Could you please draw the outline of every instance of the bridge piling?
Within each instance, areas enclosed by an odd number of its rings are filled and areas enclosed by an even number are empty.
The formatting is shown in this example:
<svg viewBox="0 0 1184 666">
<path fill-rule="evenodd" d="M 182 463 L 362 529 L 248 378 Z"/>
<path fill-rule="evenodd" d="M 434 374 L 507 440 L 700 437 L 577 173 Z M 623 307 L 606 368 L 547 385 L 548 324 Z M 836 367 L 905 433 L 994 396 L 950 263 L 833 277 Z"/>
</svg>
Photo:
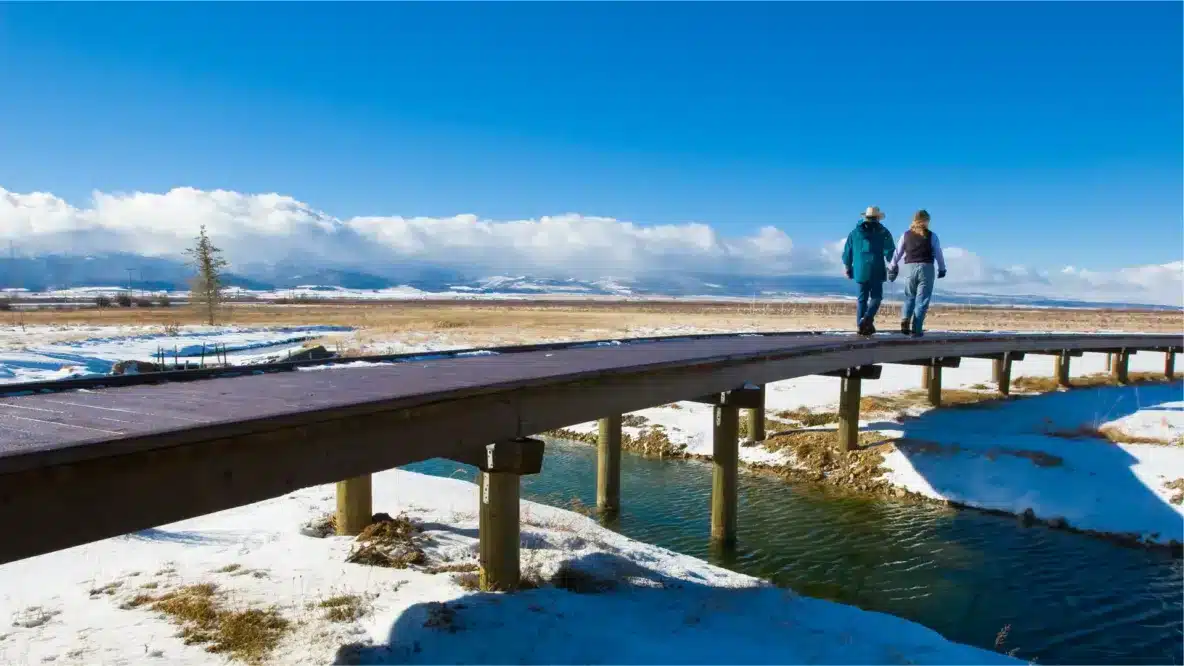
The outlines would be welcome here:
<svg viewBox="0 0 1184 666">
<path fill-rule="evenodd" d="M 942 403 L 942 365 L 935 364 L 924 368 L 925 372 L 925 376 L 928 380 L 926 383 L 928 401 L 931 406 L 936 407 L 940 407 Z"/>
<path fill-rule="evenodd" d="M 993 360 L 993 372 L 998 392 L 1002 395 L 1007 397 L 1010 393 L 1010 389 L 1013 360 L 1011 354 L 1005 353 L 1000 357 Z"/>
<path fill-rule="evenodd" d="M 840 451 L 847 452 L 857 449 L 859 430 L 859 419 L 862 377 L 855 373 L 853 377 L 843 377 L 841 381 L 840 398 L 838 413 L 839 421 L 838 434 Z"/>
<path fill-rule="evenodd" d="M 620 510 L 620 469 L 622 438 L 622 418 L 620 414 L 599 419 L 597 483 L 597 507 L 601 512 L 610 514 Z"/>
<path fill-rule="evenodd" d="M 759 391 L 759 401 L 761 406 L 758 408 L 750 408 L 745 410 L 745 415 L 748 421 L 748 428 L 749 438 L 754 442 L 759 442 L 765 440 L 766 436 L 765 425 L 765 397 L 766 389 L 765 385 L 760 385 L 757 390 Z"/>
<path fill-rule="evenodd" d="M 1169 381 L 1173 381 L 1175 377 L 1174 367 L 1175 369 L 1175 358 L 1176 352 L 1171 350 L 1170 350 L 1165 353 L 1165 367 L 1164 372 L 1165 378 Z"/>
<path fill-rule="evenodd" d="M 1070 363 L 1071 355 L 1069 351 L 1064 351 L 1056 357 L 1056 370 L 1057 384 L 1062 387 L 1070 387 Z"/>
<path fill-rule="evenodd" d="M 485 449 L 485 457 L 478 466 L 480 470 L 479 547 L 479 584 L 482 591 L 506 591 L 516 589 L 520 583 L 520 476 L 541 472 L 543 442 L 535 439 L 521 438 L 488 445 Z"/>
<path fill-rule="evenodd" d="M 931 375 L 929 366 L 921 366 L 921 384 L 922 388 L 928 390 L 930 387 Z"/>
<path fill-rule="evenodd" d="M 355 536 L 359 534 L 371 523 L 372 515 L 372 476 L 367 474 L 338 482 L 336 488 L 336 503 L 335 524 L 336 534 L 343 536 Z"/>
<path fill-rule="evenodd" d="M 738 499 L 738 409 L 735 405 L 720 404 L 714 406 L 713 443 L 713 476 L 711 522 L 711 540 L 722 545 L 731 545 L 736 542 Z"/>
<path fill-rule="evenodd" d="M 1125 385 L 1129 383 L 1129 359 L 1131 354 L 1130 350 L 1124 348 L 1113 355 L 1112 375 L 1116 382 L 1121 385 Z"/>
</svg>

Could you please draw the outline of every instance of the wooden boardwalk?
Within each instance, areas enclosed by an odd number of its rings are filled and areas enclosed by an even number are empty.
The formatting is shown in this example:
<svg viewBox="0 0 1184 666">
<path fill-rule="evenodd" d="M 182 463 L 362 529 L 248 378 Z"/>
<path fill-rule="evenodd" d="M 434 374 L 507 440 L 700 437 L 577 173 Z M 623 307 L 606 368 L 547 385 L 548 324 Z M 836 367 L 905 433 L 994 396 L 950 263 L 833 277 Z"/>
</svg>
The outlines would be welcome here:
<svg viewBox="0 0 1184 666">
<path fill-rule="evenodd" d="M 546 430 L 676 401 L 719 395 L 798 376 L 843 372 L 853 369 L 888 363 L 934 364 L 939 387 L 941 364 L 931 360 L 974 356 L 1004 359 L 1025 353 L 1060 354 L 1066 372 L 1069 357 L 1088 351 L 1118 354 L 1123 360 L 1136 351 L 1167 351 L 1169 360 L 1183 343 L 1179 335 L 933 334 L 921 339 L 807 334 L 717 336 L 601 346 L 550 346 L 528 351 L 222 378 L 0 397 L 0 531 L 0 563 L 281 495 L 301 487 L 349 479 L 436 456 L 481 464 L 490 443 L 515 441 Z"/>
</svg>

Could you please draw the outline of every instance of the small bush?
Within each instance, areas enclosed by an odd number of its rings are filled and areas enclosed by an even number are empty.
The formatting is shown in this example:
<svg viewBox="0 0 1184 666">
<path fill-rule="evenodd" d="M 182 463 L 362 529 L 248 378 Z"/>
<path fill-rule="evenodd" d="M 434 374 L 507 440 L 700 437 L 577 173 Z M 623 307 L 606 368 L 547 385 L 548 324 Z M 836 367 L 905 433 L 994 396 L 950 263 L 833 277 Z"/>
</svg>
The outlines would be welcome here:
<svg viewBox="0 0 1184 666">
<path fill-rule="evenodd" d="M 166 307 L 166 308 L 171 306 L 171 301 L 170 297 L 166 294 L 162 294 L 157 297 L 157 302 L 160 307 Z"/>
<path fill-rule="evenodd" d="M 135 306 L 142 308 L 150 308 L 155 306 L 155 303 L 152 299 L 144 297 L 135 299 Z"/>
<path fill-rule="evenodd" d="M 130 308 L 133 304 L 133 300 L 130 294 L 122 293 L 116 296 L 116 300 L 117 304 L 121 307 Z"/>
<path fill-rule="evenodd" d="M 0 311 L 12 311 L 13 307 L 12 299 L 8 298 L 0 298 Z"/>
<path fill-rule="evenodd" d="M 108 296 L 104 294 L 99 294 L 101 295 L 96 296 L 94 300 L 96 306 L 100 308 L 109 308 L 112 304 L 112 299 Z"/>
</svg>

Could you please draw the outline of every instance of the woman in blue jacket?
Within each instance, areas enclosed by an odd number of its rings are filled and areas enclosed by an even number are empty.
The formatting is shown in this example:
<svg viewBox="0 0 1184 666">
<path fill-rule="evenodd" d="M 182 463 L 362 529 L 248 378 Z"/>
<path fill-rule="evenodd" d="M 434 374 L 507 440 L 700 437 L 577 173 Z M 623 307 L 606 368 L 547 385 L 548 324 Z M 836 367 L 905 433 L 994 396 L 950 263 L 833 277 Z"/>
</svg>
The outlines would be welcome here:
<svg viewBox="0 0 1184 666">
<path fill-rule="evenodd" d="M 925 209 L 916 211 L 910 229 L 902 235 L 889 265 L 889 279 L 895 282 L 902 259 L 905 266 L 905 296 L 900 330 L 904 334 L 920 338 L 923 334 L 923 325 L 930 303 L 936 279 L 946 277 L 946 266 L 940 243 L 936 234 L 929 229 L 930 215 Z"/>
<path fill-rule="evenodd" d="M 881 222 L 885 215 L 876 205 L 867 208 L 861 220 L 847 238 L 843 252 L 843 260 L 847 277 L 858 283 L 857 324 L 859 335 L 871 335 L 875 333 L 874 320 L 883 296 L 883 283 L 887 279 L 886 262 L 892 258 L 895 247 L 890 233 Z"/>
</svg>

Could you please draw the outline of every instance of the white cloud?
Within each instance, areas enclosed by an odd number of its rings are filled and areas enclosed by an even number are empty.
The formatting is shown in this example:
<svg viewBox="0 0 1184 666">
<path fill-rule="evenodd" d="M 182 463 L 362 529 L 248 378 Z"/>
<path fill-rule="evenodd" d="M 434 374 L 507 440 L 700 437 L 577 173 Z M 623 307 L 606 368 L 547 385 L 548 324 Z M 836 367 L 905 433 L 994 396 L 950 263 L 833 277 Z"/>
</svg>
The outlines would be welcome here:
<svg viewBox="0 0 1184 666">
<path fill-rule="evenodd" d="M 367 216 L 341 220 L 289 196 L 177 188 L 166 193 L 94 194 L 90 207 L 80 209 L 49 193 L 16 193 L 0 188 L 0 238 L 15 241 L 23 253 L 95 254 L 118 251 L 161 257 L 179 256 L 203 224 L 234 266 L 295 259 L 388 274 L 403 261 L 460 269 L 472 275 L 506 273 L 586 278 L 686 271 L 755 275 L 788 274 L 841 275 L 841 241 L 814 248 L 799 247 L 783 230 L 769 226 L 745 237 L 728 237 L 706 224 L 648 225 L 572 213 L 526 220 L 494 221 L 467 214 L 444 218 Z M 1103 273 L 1072 267 L 1052 272 L 1023 266 L 997 267 L 964 248 L 949 247 L 944 250 L 951 271 L 944 287 L 969 292 L 1182 304 L 1184 261 Z"/>
</svg>

